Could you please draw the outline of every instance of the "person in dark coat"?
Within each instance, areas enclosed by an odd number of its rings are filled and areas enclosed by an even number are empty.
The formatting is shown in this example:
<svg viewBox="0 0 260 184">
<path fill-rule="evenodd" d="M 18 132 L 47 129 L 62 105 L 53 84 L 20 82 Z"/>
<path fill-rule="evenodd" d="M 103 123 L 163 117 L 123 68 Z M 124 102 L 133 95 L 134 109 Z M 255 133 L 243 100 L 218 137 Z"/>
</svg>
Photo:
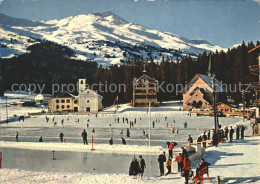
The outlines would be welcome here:
<svg viewBox="0 0 260 184">
<path fill-rule="evenodd" d="M 87 138 L 87 133 L 85 129 L 84 129 L 81 136 L 82 136 L 83 140 L 83 144 L 86 145 L 84 144 L 88 145 Z"/>
<path fill-rule="evenodd" d="M 128 128 L 127 127 L 126 135 L 129 139 L 130 137 L 130 132 Z"/>
<path fill-rule="evenodd" d="M 202 142 L 202 138 L 201 135 L 200 135 L 197 140 L 197 142 Z"/>
<path fill-rule="evenodd" d="M 193 138 L 189 135 L 188 139 L 187 143 L 188 141 L 188 145 L 189 144 L 193 143 Z"/>
<path fill-rule="evenodd" d="M 214 129 L 213 136 L 213 145 L 217 147 L 218 143 L 218 136 L 216 131 Z"/>
<path fill-rule="evenodd" d="M 241 139 L 244 139 L 244 134 L 245 128 L 242 124 L 241 129 Z"/>
<path fill-rule="evenodd" d="M 226 126 L 224 130 L 225 130 L 224 133 L 225 131 L 224 135 L 224 139 L 225 137 L 228 141 L 228 127 Z"/>
<path fill-rule="evenodd" d="M 142 157 L 142 155 L 140 155 L 139 158 L 138 163 L 139 161 L 139 165 L 141 177 L 143 176 L 144 170 L 146 167 L 145 161 Z"/>
<path fill-rule="evenodd" d="M 239 139 L 239 135 L 240 129 L 239 131 L 239 126 L 237 124 L 236 129 L 236 137 L 237 141 Z"/>
<path fill-rule="evenodd" d="M 137 159 L 133 158 L 131 164 L 130 162 L 129 172 L 129 176 L 135 176 L 139 173 L 140 173 L 139 165 Z"/>
<path fill-rule="evenodd" d="M 42 135 L 39 139 L 39 142 L 43 142 Z"/>
<path fill-rule="evenodd" d="M 121 136 L 122 142 L 123 143 L 121 144 L 126 145 L 126 141 L 123 136 L 122 138 Z"/>
<path fill-rule="evenodd" d="M 19 136 L 17 131 L 16 134 L 16 142 L 18 142 L 18 136 Z"/>
<path fill-rule="evenodd" d="M 166 162 L 165 150 L 163 153 L 159 155 L 158 159 L 160 172 L 160 176 L 163 176 L 164 174 L 164 162 Z"/>
<path fill-rule="evenodd" d="M 188 154 L 187 150 L 183 147 L 181 147 L 182 151 L 181 156 L 182 154 L 183 159 L 184 158 L 189 155 Z"/>
<path fill-rule="evenodd" d="M 202 137 L 202 141 L 207 141 L 207 137 L 205 133 L 205 131 Z M 203 147 L 206 148 L 206 142 L 203 142 Z"/>
<path fill-rule="evenodd" d="M 211 140 L 210 134 L 210 130 L 208 130 L 208 132 L 207 139 L 210 140 Z"/>
<path fill-rule="evenodd" d="M 231 125 L 229 133 L 230 141 L 231 143 L 233 139 L 234 130 Z"/>
<path fill-rule="evenodd" d="M 109 139 L 109 144 L 112 145 L 113 145 L 113 138 L 111 137 L 110 141 Z"/>
<path fill-rule="evenodd" d="M 63 139 L 64 135 L 61 131 L 59 137 L 61 142 L 63 142 Z"/>
</svg>

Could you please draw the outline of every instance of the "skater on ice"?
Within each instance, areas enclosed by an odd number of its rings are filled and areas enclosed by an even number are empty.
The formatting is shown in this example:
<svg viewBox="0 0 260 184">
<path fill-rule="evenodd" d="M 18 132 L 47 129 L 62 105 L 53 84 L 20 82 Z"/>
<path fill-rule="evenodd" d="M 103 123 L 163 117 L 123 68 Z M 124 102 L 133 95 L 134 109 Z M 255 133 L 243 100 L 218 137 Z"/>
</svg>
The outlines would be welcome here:
<svg viewBox="0 0 260 184">
<path fill-rule="evenodd" d="M 238 125 L 236 125 L 236 140 L 240 139 L 239 138 L 239 136 L 240 130 Z"/>
<path fill-rule="evenodd" d="M 88 145 L 87 137 L 87 133 L 85 129 L 84 129 L 81 136 L 82 136 L 83 140 L 83 144 L 86 145 Z"/>
<path fill-rule="evenodd" d="M 187 128 L 188 124 L 185 120 L 184 124 L 184 128 Z"/>
<path fill-rule="evenodd" d="M 17 131 L 16 134 L 16 142 L 18 142 L 18 136 L 19 136 Z"/>
<path fill-rule="evenodd" d="M 188 184 L 189 177 L 189 173 L 191 169 L 191 162 L 188 157 L 187 154 L 183 161 L 183 168 L 185 180 L 185 184 Z"/>
<path fill-rule="evenodd" d="M 61 144 L 63 141 L 63 139 L 64 135 L 61 131 L 59 136 L 60 140 Z"/>
<path fill-rule="evenodd" d="M 121 144 L 126 145 L 126 141 L 123 136 L 122 138 L 121 136 L 122 142 L 123 143 Z"/>
<path fill-rule="evenodd" d="M 175 161 L 177 161 L 178 165 L 178 171 L 181 172 L 182 171 L 183 163 L 183 158 L 181 153 L 180 152 L 178 156 L 176 156 Z"/>
<path fill-rule="evenodd" d="M 188 145 L 189 144 L 193 143 L 193 137 L 192 139 L 191 135 L 189 135 L 188 139 L 187 143 L 188 141 Z"/>
</svg>

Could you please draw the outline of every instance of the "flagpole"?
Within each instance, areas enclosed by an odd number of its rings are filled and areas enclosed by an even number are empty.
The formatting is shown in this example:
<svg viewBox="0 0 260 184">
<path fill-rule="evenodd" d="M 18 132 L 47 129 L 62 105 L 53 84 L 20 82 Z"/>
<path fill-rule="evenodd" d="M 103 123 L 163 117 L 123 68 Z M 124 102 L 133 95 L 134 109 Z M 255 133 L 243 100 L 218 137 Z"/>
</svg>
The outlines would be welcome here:
<svg viewBox="0 0 260 184">
<path fill-rule="evenodd" d="M 149 146 L 150 148 L 151 140 L 151 106 L 150 108 L 151 105 L 149 101 Z"/>
</svg>

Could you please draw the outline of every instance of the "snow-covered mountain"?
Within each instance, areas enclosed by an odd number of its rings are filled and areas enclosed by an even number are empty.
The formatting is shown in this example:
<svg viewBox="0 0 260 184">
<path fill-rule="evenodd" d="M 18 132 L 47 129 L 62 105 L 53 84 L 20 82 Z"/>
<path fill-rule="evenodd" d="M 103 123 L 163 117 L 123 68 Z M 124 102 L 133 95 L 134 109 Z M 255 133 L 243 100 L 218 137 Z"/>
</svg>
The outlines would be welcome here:
<svg viewBox="0 0 260 184">
<path fill-rule="evenodd" d="M 170 59 L 179 59 L 183 55 L 190 55 L 194 56 L 205 51 L 209 52 L 217 50 L 222 50 L 223 48 L 214 45 L 202 40 L 190 40 L 174 34 L 151 29 L 127 21 L 110 11 L 99 13 L 95 13 L 84 15 L 73 16 L 58 20 L 43 21 L 39 22 L 24 19 L 14 18 L 0 13 L 0 57 L 11 57 L 26 52 L 26 47 L 42 40 L 49 40 L 67 46 L 75 51 L 75 58 L 82 59 L 90 59 L 102 65 L 121 64 L 128 60 L 143 58 L 149 60 L 160 61 L 163 56 Z"/>
</svg>

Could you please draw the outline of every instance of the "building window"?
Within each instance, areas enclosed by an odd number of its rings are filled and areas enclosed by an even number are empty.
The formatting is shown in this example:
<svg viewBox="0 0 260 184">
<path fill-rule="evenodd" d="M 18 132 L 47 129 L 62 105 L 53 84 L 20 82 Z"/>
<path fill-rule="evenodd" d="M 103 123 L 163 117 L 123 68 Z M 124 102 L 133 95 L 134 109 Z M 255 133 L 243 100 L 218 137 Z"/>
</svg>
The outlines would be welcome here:
<svg viewBox="0 0 260 184">
<path fill-rule="evenodd" d="M 60 107 L 63 109 L 66 107 L 63 105 Z"/>
<path fill-rule="evenodd" d="M 56 103 L 59 103 L 60 101 L 61 100 L 56 100 Z"/>
<path fill-rule="evenodd" d="M 65 103 L 65 100 L 63 99 L 62 98 L 61 103 Z"/>
<path fill-rule="evenodd" d="M 56 105 L 56 109 L 59 109 L 59 105 Z"/>
<path fill-rule="evenodd" d="M 149 90 L 149 93 L 154 93 L 154 92 L 153 88 L 152 90 Z"/>
<path fill-rule="evenodd" d="M 89 100 L 87 100 L 87 103 L 89 103 Z"/>
<path fill-rule="evenodd" d="M 81 84 L 83 84 L 83 80 L 81 80 Z"/>
<path fill-rule="evenodd" d="M 78 100 L 74 100 L 74 104 L 77 104 L 78 102 Z"/>
<path fill-rule="evenodd" d="M 66 103 L 70 103 L 70 99 L 68 99 L 67 98 Z"/>
<path fill-rule="evenodd" d="M 70 105 L 67 105 L 68 110 L 70 107 Z"/>
</svg>

